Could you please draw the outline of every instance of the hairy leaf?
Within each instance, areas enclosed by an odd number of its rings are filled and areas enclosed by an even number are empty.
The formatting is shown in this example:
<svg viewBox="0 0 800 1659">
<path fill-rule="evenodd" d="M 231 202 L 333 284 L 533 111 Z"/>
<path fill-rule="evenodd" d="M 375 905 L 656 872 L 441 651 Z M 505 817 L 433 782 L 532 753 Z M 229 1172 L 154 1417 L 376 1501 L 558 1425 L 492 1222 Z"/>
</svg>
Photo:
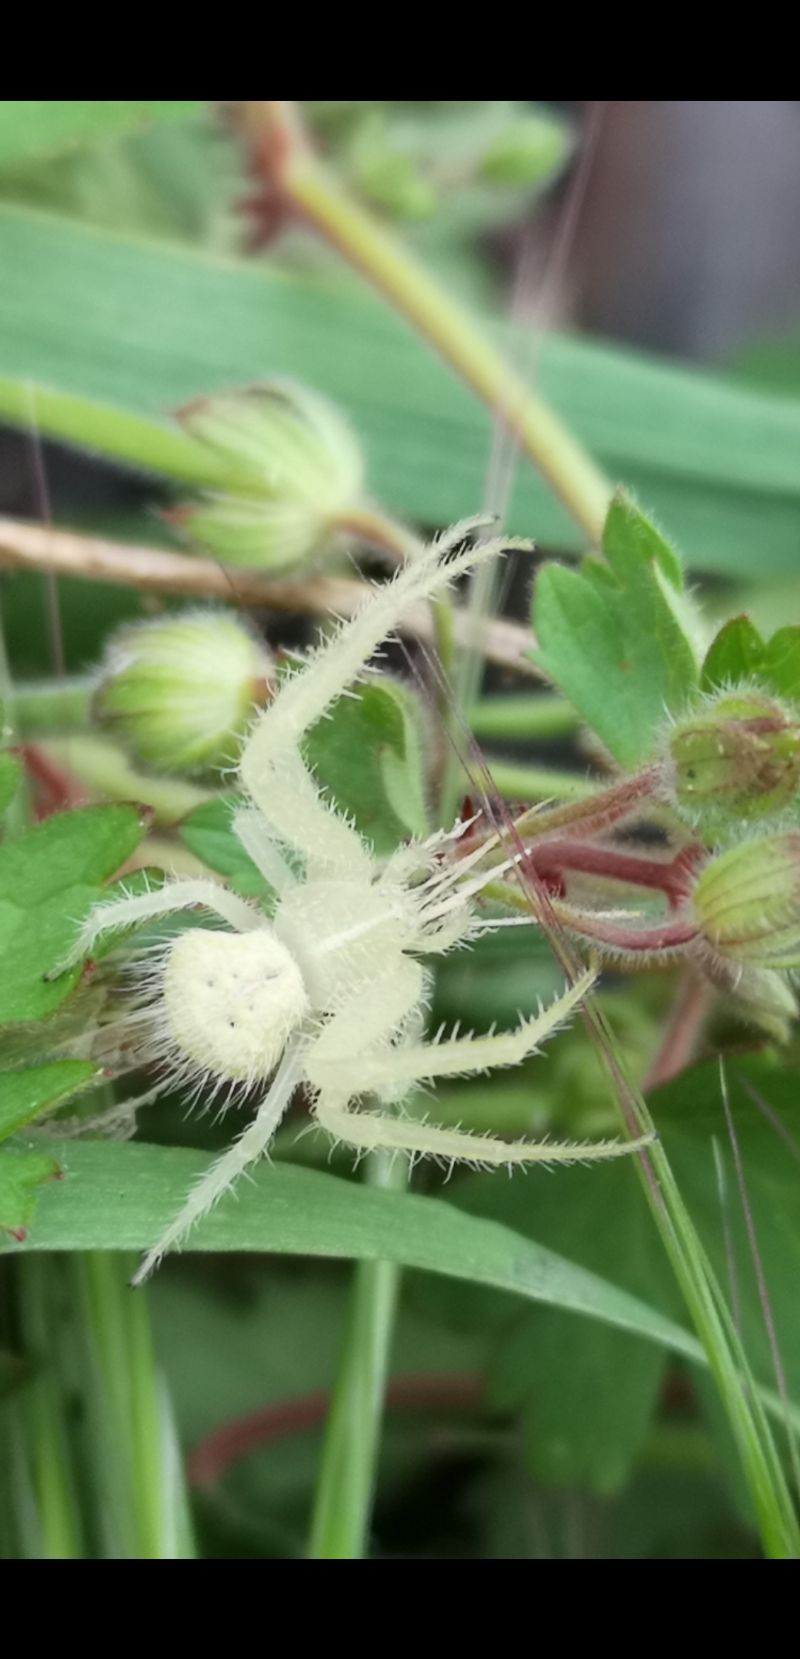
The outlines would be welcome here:
<svg viewBox="0 0 800 1659">
<path fill-rule="evenodd" d="M 625 767 L 633 768 L 651 757 L 666 716 L 681 711 L 697 684 L 697 665 L 687 623 L 692 624 L 678 560 L 661 535 L 632 502 L 620 494 L 609 512 L 604 538 L 605 562 L 590 556 L 578 572 L 556 565 L 546 565 L 537 578 L 534 603 L 534 627 L 538 642 L 537 661 L 556 685 L 569 697 L 585 721 Z"/>
<path fill-rule="evenodd" d="M 0 847 L 0 1024 L 38 1019 L 57 1009 L 78 981 L 78 968 L 49 983 L 45 977 L 65 955 L 85 914 L 103 893 L 102 883 L 130 857 L 140 841 L 143 826 L 137 809 L 127 806 L 88 807 L 52 818 L 20 838 Z"/>
</svg>

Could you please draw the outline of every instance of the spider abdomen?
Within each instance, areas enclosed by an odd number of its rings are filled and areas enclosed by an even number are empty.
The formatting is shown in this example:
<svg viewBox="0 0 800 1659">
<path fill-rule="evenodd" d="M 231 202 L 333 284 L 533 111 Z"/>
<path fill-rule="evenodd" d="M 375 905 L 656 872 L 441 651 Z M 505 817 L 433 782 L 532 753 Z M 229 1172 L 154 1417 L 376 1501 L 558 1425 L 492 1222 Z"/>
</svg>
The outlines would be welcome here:
<svg viewBox="0 0 800 1659">
<path fill-rule="evenodd" d="M 163 1009 L 173 1044 L 199 1070 L 234 1081 L 263 1082 L 272 1074 L 290 1035 L 308 1012 L 309 1003 L 301 972 L 289 950 L 266 927 L 243 936 L 194 928 L 178 937 L 170 949 L 162 977 Z"/>
</svg>

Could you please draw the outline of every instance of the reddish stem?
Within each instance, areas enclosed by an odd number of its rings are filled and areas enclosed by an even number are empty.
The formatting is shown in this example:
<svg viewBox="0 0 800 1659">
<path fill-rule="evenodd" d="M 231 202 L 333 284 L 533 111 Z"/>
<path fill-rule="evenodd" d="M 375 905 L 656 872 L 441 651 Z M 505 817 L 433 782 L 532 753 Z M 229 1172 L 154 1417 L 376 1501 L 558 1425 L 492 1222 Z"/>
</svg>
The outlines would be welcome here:
<svg viewBox="0 0 800 1659">
<path fill-rule="evenodd" d="M 330 1395 L 325 1391 L 263 1408 L 233 1421 L 213 1432 L 194 1449 L 188 1460 L 189 1481 L 194 1486 L 208 1486 L 221 1479 L 233 1466 L 265 1445 L 319 1426 L 326 1420 L 330 1407 Z M 484 1395 L 480 1380 L 469 1376 L 459 1377 L 414 1376 L 398 1379 L 388 1386 L 387 1407 L 398 1412 L 427 1410 L 468 1411 L 481 1405 Z"/>
<path fill-rule="evenodd" d="M 568 870 L 614 879 L 629 886 L 635 886 L 662 891 L 674 909 L 691 893 L 693 873 L 702 850 L 697 848 L 686 849 L 671 861 L 660 861 L 602 846 L 571 840 L 535 843 L 530 850 L 529 860 L 537 874 L 546 881 Z"/>
<path fill-rule="evenodd" d="M 680 981 L 677 997 L 669 1019 L 661 1046 L 644 1082 L 643 1091 L 646 1095 L 681 1075 L 695 1059 L 705 1023 L 713 998 L 713 990 L 690 969 Z"/>
</svg>

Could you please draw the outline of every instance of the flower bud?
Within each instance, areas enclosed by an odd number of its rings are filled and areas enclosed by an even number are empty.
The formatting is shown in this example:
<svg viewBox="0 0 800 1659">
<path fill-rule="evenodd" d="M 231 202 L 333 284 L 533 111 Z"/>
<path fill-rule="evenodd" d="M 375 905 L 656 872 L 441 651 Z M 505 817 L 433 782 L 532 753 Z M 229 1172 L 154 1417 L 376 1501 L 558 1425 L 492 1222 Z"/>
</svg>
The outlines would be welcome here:
<svg viewBox="0 0 800 1659">
<path fill-rule="evenodd" d="M 678 810 L 700 828 L 712 831 L 776 813 L 789 805 L 800 787 L 800 725 L 774 700 L 760 693 L 744 692 L 723 695 L 676 726 L 671 734 L 669 767 L 673 796 Z"/>
<path fill-rule="evenodd" d="M 191 612 L 125 628 L 110 642 L 94 704 L 95 716 L 119 735 L 136 759 L 163 772 L 193 772 L 232 763 L 255 705 L 266 701 L 275 666 L 269 651 L 243 623 L 224 612 Z"/>
<path fill-rule="evenodd" d="M 522 117 L 508 124 L 493 141 L 482 159 L 481 176 L 491 183 L 520 187 L 530 187 L 547 182 L 563 166 L 569 151 L 569 139 L 565 128 L 561 122 L 544 115 L 531 115 Z"/>
<path fill-rule="evenodd" d="M 230 488 L 224 493 L 209 494 L 198 504 L 181 507 L 168 515 L 186 535 L 216 556 L 234 564 L 278 572 L 294 568 L 324 550 L 341 521 L 360 506 L 364 487 L 364 463 L 358 444 L 337 410 L 323 398 L 301 386 L 275 381 L 197 401 L 179 413 L 178 419 L 193 438 L 212 449 L 230 465 Z"/>
<path fill-rule="evenodd" d="M 358 127 L 350 148 L 349 163 L 355 182 L 362 195 L 384 212 L 396 218 L 410 221 L 431 218 L 436 211 L 438 200 L 436 191 L 427 177 L 420 161 L 398 141 L 387 122 L 378 111 L 374 111 Z"/>
<path fill-rule="evenodd" d="M 768 969 L 800 968 L 800 832 L 795 831 L 741 844 L 711 860 L 703 869 L 694 888 L 693 903 L 697 924 L 704 939 L 716 955 L 741 966 Z"/>
</svg>

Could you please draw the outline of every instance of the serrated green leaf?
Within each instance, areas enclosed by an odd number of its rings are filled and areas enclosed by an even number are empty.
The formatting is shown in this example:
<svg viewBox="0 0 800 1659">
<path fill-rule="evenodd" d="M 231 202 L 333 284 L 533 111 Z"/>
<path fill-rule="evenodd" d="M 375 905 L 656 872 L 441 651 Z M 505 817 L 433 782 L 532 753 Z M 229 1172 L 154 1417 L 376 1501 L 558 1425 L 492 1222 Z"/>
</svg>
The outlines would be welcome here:
<svg viewBox="0 0 800 1659">
<path fill-rule="evenodd" d="M 762 668 L 765 654 L 765 642 L 749 618 L 744 615 L 732 619 L 723 626 L 710 646 L 702 669 L 701 688 L 706 692 L 757 676 Z"/>
<path fill-rule="evenodd" d="M 61 1107 L 78 1092 L 82 1092 L 102 1076 L 100 1069 L 91 1062 L 76 1060 L 63 1060 L 22 1070 L 0 1072 L 0 1143 L 42 1116 Z"/>
<path fill-rule="evenodd" d="M 320 722 L 307 738 L 306 755 L 317 777 L 338 805 L 353 818 L 362 834 L 369 839 L 379 856 L 390 853 L 404 837 L 426 835 L 428 824 L 424 793 L 424 755 L 421 711 L 412 691 L 388 679 L 360 687 L 357 697 L 340 698 L 329 718 Z"/>
<path fill-rule="evenodd" d="M 698 674 L 693 645 L 688 633 L 680 563 L 671 547 L 633 503 L 620 494 L 609 512 L 604 539 L 605 564 L 591 556 L 578 572 L 547 564 L 537 578 L 534 601 L 534 628 L 538 643 L 537 661 L 554 683 L 569 697 L 589 727 L 596 731 L 610 752 L 627 768 L 634 768 L 652 756 L 666 716 L 681 711 L 697 686 Z"/>
<path fill-rule="evenodd" d="M 14 756 L 0 753 L 0 817 L 4 813 L 14 796 L 22 778 L 22 765 Z"/>
<path fill-rule="evenodd" d="M 451 373 L 401 321 L 356 284 L 294 281 L 254 261 L 228 261 L 88 228 L 23 209 L 0 209 L 4 256 L 0 277 L 0 375 L 0 415 L 30 424 L 30 383 L 118 405 L 118 410 L 91 410 L 89 420 L 68 403 L 35 399 L 41 431 L 124 457 L 127 435 L 114 421 L 119 409 L 157 417 L 200 393 L 251 382 L 254 362 L 265 372 L 295 376 L 335 398 L 353 419 L 369 453 L 372 487 L 388 506 L 418 522 L 441 526 L 476 508 L 485 464 L 485 414 Z M 584 340 L 553 337 L 543 342 L 540 389 L 593 452 L 672 528 L 693 569 L 763 573 L 794 570 L 800 525 L 800 408 L 792 402 L 740 390 L 724 381 Z M 583 551 L 582 536 L 530 467 L 522 467 L 510 526 L 552 549 Z M 197 449 L 163 428 L 163 457 L 140 432 L 131 463 L 197 477 Z"/>
<path fill-rule="evenodd" d="M 18 101 L 0 101 L 0 169 L 38 157 L 52 156 L 66 149 L 144 128 L 157 121 L 172 120 L 197 113 L 203 106 L 202 101 L 70 101 L 48 100 Z"/>
<path fill-rule="evenodd" d="M 59 1166 L 54 1158 L 39 1154 L 4 1150 L 0 1155 L 0 1233 L 9 1233 L 21 1243 L 26 1236 L 28 1227 L 34 1215 L 42 1187 L 60 1176 Z"/>
<path fill-rule="evenodd" d="M 141 840 L 143 826 L 136 808 L 125 806 L 88 807 L 53 818 L 0 849 L 0 1024 L 39 1019 L 57 1009 L 77 983 L 81 969 L 76 969 L 49 983 L 45 977 L 66 953 L 84 916 L 104 891 L 101 884 L 129 858 Z"/>
</svg>

